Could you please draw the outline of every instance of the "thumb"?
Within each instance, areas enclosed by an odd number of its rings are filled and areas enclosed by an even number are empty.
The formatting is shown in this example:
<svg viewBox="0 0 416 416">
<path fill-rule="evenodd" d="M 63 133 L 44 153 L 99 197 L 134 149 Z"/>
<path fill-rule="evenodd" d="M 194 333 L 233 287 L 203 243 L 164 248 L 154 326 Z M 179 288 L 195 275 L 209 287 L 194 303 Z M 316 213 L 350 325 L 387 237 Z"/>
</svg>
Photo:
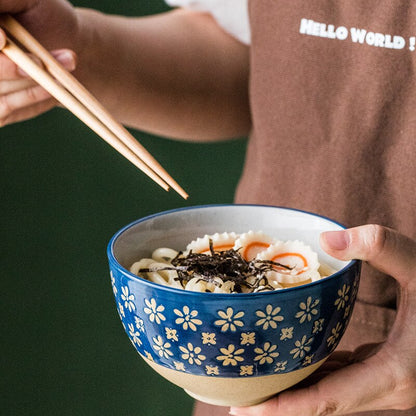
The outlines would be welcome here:
<svg viewBox="0 0 416 416">
<path fill-rule="evenodd" d="M 391 391 L 393 387 L 390 376 L 385 365 L 381 365 L 379 361 L 374 356 L 361 363 L 352 364 L 330 374 L 315 384 L 307 388 L 286 390 L 270 400 L 255 406 L 240 408 L 231 408 L 230 414 L 238 416 L 286 416 L 341 415 L 378 409 L 388 409 L 392 407 L 396 407 L 398 403 L 392 403 L 384 399 Z M 379 375 L 375 379 L 374 374 Z"/>
<path fill-rule="evenodd" d="M 321 234 L 321 246 L 327 253 L 342 260 L 360 259 L 366 261 L 372 266 L 383 272 L 392 276 L 404 287 L 412 283 L 415 284 L 414 276 L 416 269 L 416 242 L 405 236 L 391 229 L 377 225 L 365 225 L 345 230 L 325 232 Z"/>
</svg>

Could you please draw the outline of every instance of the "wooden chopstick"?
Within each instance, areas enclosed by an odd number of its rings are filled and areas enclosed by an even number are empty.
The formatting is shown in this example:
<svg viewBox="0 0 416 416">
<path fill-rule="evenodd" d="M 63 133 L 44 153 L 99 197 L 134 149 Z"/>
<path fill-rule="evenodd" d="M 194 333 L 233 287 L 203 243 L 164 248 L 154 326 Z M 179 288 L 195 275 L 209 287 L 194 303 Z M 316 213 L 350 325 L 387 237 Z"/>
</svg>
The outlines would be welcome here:
<svg viewBox="0 0 416 416">
<path fill-rule="evenodd" d="M 165 190 L 169 190 L 169 186 L 151 169 L 114 135 L 65 89 L 61 86 L 45 71 L 41 68 L 23 51 L 11 40 L 7 38 L 6 44 L 1 51 L 20 67 L 33 79 L 76 116 L 87 125 L 128 160 L 145 173 Z"/>
<path fill-rule="evenodd" d="M 40 59 L 48 72 L 41 68 L 22 50 L 8 37 L 7 42 L 1 51 L 6 55 L 69 110 L 136 166 L 140 169 L 163 188 L 169 190 L 169 185 L 185 199 L 189 196 L 141 144 L 120 124 L 112 116 L 92 94 L 56 60 L 34 37 L 13 18 L 8 15 L 0 15 L 0 25 L 16 40 L 29 51 Z M 58 79 L 59 85 L 54 78 Z"/>
</svg>

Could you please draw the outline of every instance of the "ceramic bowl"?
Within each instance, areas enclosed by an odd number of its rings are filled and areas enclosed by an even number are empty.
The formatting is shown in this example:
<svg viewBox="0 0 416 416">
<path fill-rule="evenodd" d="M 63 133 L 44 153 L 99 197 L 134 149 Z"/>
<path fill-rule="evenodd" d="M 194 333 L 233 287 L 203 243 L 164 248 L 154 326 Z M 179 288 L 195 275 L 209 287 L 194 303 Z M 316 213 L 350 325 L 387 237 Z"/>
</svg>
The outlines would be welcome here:
<svg viewBox="0 0 416 416">
<path fill-rule="evenodd" d="M 344 228 L 332 220 L 306 212 L 279 207 L 244 205 L 219 205 L 194 207 L 163 212 L 137 220 L 116 233 L 108 245 L 108 255 L 112 282 L 117 308 L 125 330 L 132 343 L 145 362 L 166 379 L 183 388 L 192 397 L 208 403 L 227 406 L 244 406 L 258 403 L 304 379 L 319 367 L 337 346 L 349 322 L 359 285 L 360 265 L 359 261 L 343 262 L 328 256 L 319 246 L 319 236 L 322 231 Z M 318 254 L 320 262 L 336 270 L 334 274 L 321 280 L 301 286 L 281 290 L 247 294 L 201 293 L 181 290 L 159 285 L 141 278 L 129 272 L 130 265 L 142 257 L 149 257 L 153 249 L 167 247 L 182 251 L 190 241 L 198 237 L 223 231 L 242 233 L 250 230 L 260 231 L 283 240 L 300 240 L 311 246 Z"/>
</svg>

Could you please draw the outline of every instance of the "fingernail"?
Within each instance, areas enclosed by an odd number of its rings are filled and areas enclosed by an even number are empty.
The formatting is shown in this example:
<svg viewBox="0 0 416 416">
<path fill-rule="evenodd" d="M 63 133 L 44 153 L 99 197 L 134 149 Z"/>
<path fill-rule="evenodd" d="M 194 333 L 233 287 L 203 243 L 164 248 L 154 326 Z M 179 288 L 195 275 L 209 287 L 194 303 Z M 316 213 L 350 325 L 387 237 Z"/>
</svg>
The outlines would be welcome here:
<svg viewBox="0 0 416 416">
<path fill-rule="evenodd" d="M 67 70 L 72 71 L 76 68 L 76 61 L 74 53 L 71 52 L 67 50 L 62 50 L 64 51 L 52 52 L 54 56 Z"/>
<path fill-rule="evenodd" d="M 322 235 L 326 242 L 332 249 L 337 250 L 343 250 L 347 248 L 349 244 L 349 237 L 348 233 L 344 230 L 340 230 L 342 231 L 330 231 L 322 233 Z"/>
</svg>

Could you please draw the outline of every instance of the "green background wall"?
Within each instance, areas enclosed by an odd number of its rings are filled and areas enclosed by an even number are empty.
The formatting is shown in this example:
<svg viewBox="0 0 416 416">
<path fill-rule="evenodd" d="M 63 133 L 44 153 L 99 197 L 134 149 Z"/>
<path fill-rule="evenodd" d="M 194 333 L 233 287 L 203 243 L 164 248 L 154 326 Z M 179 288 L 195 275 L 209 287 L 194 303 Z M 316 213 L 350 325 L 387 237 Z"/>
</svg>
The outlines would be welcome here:
<svg viewBox="0 0 416 416">
<path fill-rule="evenodd" d="M 219 144 L 201 145 L 176 142 L 151 136 L 137 131 L 132 132 L 190 194 L 189 201 L 182 200 L 176 193 L 163 191 L 64 109 L 55 109 L 47 114 L 26 122 L 0 129 L 0 182 L 1 270 L 0 414 L 5 416 L 32 415 L 90 415 L 181 416 L 190 414 L 193 402 L 183 391 L 162 379 L 143 363 L 125 334 L 116 311 L 109 278 L 105 251 L 108 240 L 119 228 L 136 219 L 152 213 L 189 205 L 232 202 L 235 186 L 240 175 L 246 143 L 244 139 Z M 85 0 L 72 3 L 80 6 L 93 7 L 109 13 L 143 15 L 168 10 L 162 0 L 121 1 Z"/>
</svg>

